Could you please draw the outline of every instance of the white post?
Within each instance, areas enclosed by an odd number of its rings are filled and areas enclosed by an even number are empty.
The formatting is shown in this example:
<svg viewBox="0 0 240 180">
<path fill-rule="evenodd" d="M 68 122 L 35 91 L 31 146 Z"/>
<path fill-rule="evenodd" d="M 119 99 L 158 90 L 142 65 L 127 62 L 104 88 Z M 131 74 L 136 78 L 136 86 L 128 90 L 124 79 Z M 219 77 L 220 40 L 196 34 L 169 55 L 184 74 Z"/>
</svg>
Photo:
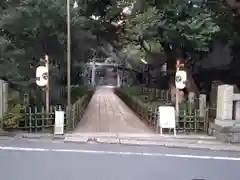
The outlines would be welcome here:
<svg viewBox="0 0 240 180">
<path fill-rule="evenodd" d="M 64 133 L 64 111 L 55 111 L 55 119 L 54 134 L 57 135 L 63 135 Z"/>
</svg>

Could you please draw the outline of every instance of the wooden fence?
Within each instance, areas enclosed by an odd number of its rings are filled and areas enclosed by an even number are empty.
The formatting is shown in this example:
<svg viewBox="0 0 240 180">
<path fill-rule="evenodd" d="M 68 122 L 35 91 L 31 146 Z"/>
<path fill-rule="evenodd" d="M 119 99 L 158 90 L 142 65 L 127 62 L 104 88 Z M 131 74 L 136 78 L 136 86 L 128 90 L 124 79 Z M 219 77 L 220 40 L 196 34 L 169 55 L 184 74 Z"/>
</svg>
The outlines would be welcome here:
<svg viewBox="0 0 240 180">
<path fill-rule="evenodd" d="M 87 107 L 92 97 L 93 93 L 94 92 L 88 92 L 90 93 L 84 96 L 84 97 L 79 99 L 73 104 L 72 111 L 72 129 L 76 128 L 79 122 L 82 118 Z"/>
<path fill-rule="evenodd" d="M 145 97 L 145 102 L 143 97 L 143 99 L 135 98 L 134 95 L 121 89 L 116 89 L 116 93 L 142 120 L 146 121 L 157 133 L 159 131 L 158 126 L 158 117 L 159 115 L 158 106 L 163 105 L 175 105 L 171 102 L 170 93 L 167 91 L 150 89 L 146 88 L 141 88 L 143 89 L 135 91 L 137 95 L 141 94 L 141 96 Z M 187 133 L 195 132 L 195 133 L 199 132 L 203 132 L 208 133 L 209 124 L 215 117 L 215 113 L 216 113 L 214 109 L 204 108 L 204 116 L 202 112 L 200 116 L 199 99 L 195 97 L 193 104 L 189 104 L 188 101 L 183 101 L 180 105 L 180 109 L 179 120 L 176 128 L 178 132 Z M 149 102 L 157 99 L 157 103 L 153 103 L 149 105 L 148 101 Z"/>
<path fill-rule="evenodd" d="M 65 111 L 65 117 L 64 124 L 65 130 L 68 130 L 76 127 L 78 123 L 81 119 L 86 108 L 93 94 L 93 91 L 88 91 L 90 92 L 83 96 L 79 99 L 73 104 L 71 109 L 72 113 L 72 117 L 70 122 L 66 121 L 69 119 L 67 118 L 68 112 L 68 108 L 58 105 L 60 106 L 50 106 L 49 113 L 46 113 L 45 107 L 13 107 L 13 110 L 6 113 L 3 119 L 4 129 L 7 130 L 18 130 L 32 132 L 53 132 L 54 127 L 55 123 L 55 111 L 60 110 Z"/>
</svg>

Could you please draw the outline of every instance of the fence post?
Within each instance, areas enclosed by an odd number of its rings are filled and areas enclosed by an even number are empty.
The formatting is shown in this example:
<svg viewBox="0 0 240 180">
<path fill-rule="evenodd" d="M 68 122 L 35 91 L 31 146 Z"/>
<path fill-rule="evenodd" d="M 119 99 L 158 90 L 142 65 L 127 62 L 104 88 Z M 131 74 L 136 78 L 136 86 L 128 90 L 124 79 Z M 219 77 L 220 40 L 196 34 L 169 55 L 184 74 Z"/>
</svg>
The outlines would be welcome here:
<svg viewBox="0 0 240 180">
<path fill-rule="evenodd" d="M 34 111 L 34 123 L 32 124 L 34 128 L 35 132 L 37 132 L 38 124 L 39 115 L 41 115 L 41 114 L 45 112 L 43 111 L 41 112 L 40 110 L 40 114 L 39 114 L 38 109 L 39 108 L 35 106 Z"/>
<path fill-rule="evenodd" d="M 29 114 L 28 112 L 29 118 L 28 117 L 29 120 L 29 131 L 32 132 L 32 112 L 31 107 L 28 107 Z"/>
<path fill-rule="evenodd" d="M 3 130 L 3 120 L 2 120 L 4 113 L 4 108 L 3 110 L 4 107 L 3 103 L 4 105 L 3 99 L 4 99 L 3 95 L 4 97 L 3 91 L 3 87 L 4 81 L 0 79 L 0 118 L 1 122 L 0 127 L 0 131 Z"/>
<path fill-rule="evenodd" d="M 154 110 L 155 118 L 154 119 L 155 123 L 154 121 L 154 127 L 155 125 L 154 129 L 156 133 L 159 133 L 159 128 L 160 126 L 159 121 L 160 123 L 159 114 L 158 107 L 155 107 Z"/>
<path fill-rule="evenodd" d="M 42 124 L 42 130 L 44 130 L 45 124 L 45 117 L 46 119 L 44 107 L 43 105 L 41 110 L 42 114 L 41 112 Z"/>
<path fill-rule="evenodd" d="M 71 108 L 72 114 L 71 112 L 72 116 L 72 127 L 70 127 L 74 129 L 75 128 L 76 114 L 76 104 L 75 102 L 72 106 L 72 110 Z"/>
</svg>

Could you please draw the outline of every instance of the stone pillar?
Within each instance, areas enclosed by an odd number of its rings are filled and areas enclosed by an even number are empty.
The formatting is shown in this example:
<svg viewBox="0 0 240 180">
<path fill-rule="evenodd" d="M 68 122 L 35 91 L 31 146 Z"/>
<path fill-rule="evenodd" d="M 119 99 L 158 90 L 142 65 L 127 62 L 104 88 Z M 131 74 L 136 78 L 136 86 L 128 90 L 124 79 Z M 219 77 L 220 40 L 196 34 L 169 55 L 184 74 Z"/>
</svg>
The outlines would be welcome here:
<svg viewBox="0 0 240 180">
<path fill-rule="evenodd" d="M 119 71 L 117 71 L 117 87 L 120 88 L 121 86 L 121 79 Z"/>
<path fill-rule="evenodd" d="M 193 110 L 195 105 L 195 93 L 193 92 L 189 92 L 188 97 L 188 101 L 189 109 Z"/>
<path fill-rule="evenodd" d="M 217 101 L 217 108 L 216 119 L 219 120 L 232 120 L 233 104 L 233 100 L 234 90 L 233 86 L 229 85 L 220 85 L 222 86 L 218 86 Z"/>
<path fill-rule="evenodd" d="M 205 118 L 206 112 L 206 95 L 204 94 L 200 94 L 199 99 L 199 115 L 201 118 Z"/>
<path fill-rule="evenodd" d="M 96 75 L 95 70 L 96 72 L 95 62 L 93 62 L 92 65 L 92 72 L 91 77 L 92 75 L 91 79 L 91 83 L 94 88 L 95 86 L 95 73 Z"/>
<path fill-rule="evenodd" d="M 9 83 L 5 82 L 3 84 L 3 113 L 6 113 L 8 110 L 8 84 Z"/>
</svg>

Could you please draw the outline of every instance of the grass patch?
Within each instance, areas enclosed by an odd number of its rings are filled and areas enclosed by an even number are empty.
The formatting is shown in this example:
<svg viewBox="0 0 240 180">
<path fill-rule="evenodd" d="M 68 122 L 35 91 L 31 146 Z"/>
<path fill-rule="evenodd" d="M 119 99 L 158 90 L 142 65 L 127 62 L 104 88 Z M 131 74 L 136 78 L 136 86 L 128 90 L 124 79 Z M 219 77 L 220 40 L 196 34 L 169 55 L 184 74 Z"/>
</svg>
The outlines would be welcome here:
<svg viewBox="0 0 240 180">
<path fill-rule="evenodd" d="M 87 86 L 75 86 L 71 87 L 71 102 L 74 103 L 80 98 L 86 95 L 90 94 L 94 92 L 94 89 Z"/>
<path fill-rule="evenodd" d="M 140 105 L 144 107 L 150 107 L 152 108 L 167 104 L 170 105 L 170 104 L 165 102 L 163 99 L 155 98 L 153 99 L 155 100 L 150 100 L 150 94 L 148 92 L 144 92 L 142 91 L 142 87 L 127 87 L 118 89 L 115 90 L 123 94 L 124 94 Z"/>
</svg>

